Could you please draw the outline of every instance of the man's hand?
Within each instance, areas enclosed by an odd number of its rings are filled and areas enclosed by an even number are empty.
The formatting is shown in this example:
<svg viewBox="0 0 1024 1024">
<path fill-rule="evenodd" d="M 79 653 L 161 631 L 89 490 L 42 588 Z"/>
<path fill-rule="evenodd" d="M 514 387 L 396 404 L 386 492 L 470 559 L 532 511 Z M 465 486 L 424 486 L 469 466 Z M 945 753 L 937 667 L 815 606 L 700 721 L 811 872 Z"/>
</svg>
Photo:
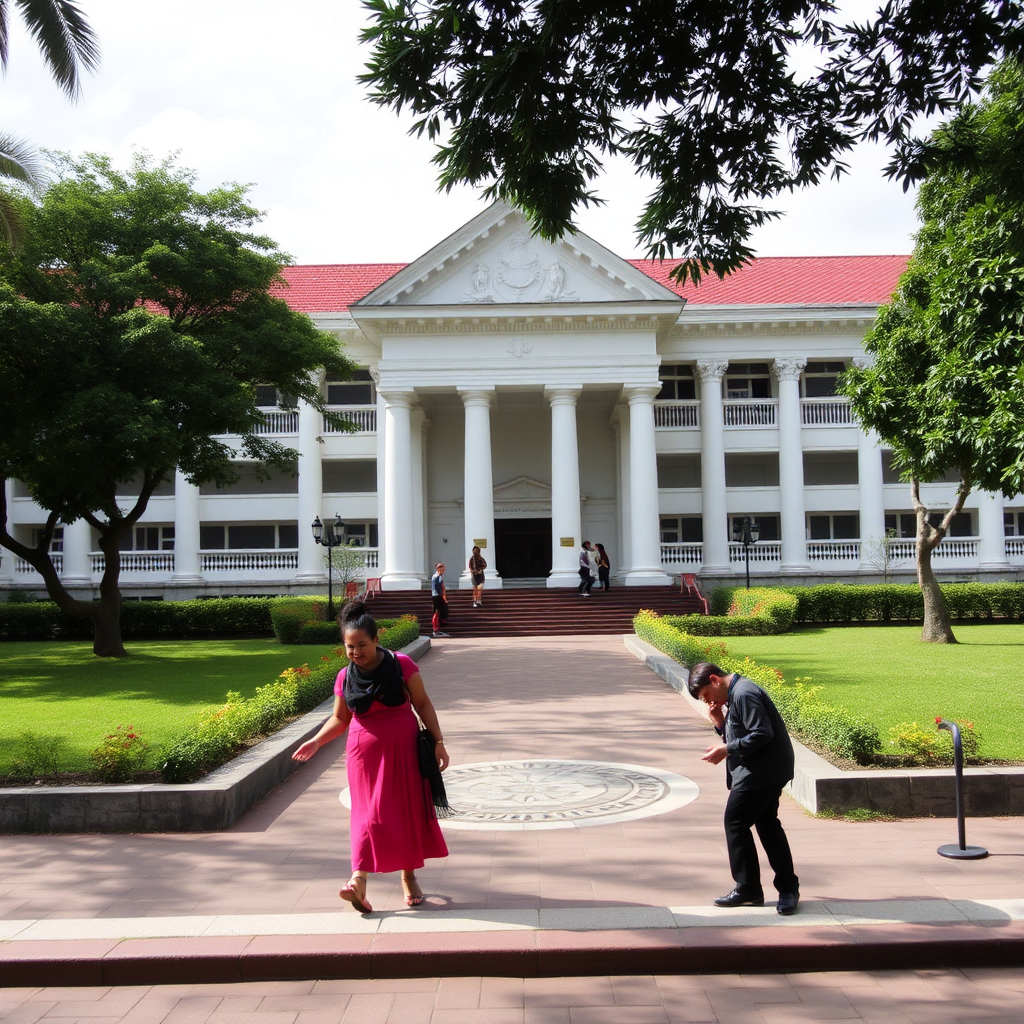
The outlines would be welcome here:
<svg viewBox="0 0 1024 1024">
<path fill-rule="evenodd" d="M 709 747 L 704 755 L 700 759 L 711 764 L 718 764 L 726 758 L 728 752 L 725 744 L 718 744 Z"/>
<path fill-rule="evenodd" d="M 719 729 L 724 729 L 725 717 L 725 704 L 717 702 L 710 701 L 705 703 L 707 703 L 709 718 L 712 723 Z"/>
</svg>

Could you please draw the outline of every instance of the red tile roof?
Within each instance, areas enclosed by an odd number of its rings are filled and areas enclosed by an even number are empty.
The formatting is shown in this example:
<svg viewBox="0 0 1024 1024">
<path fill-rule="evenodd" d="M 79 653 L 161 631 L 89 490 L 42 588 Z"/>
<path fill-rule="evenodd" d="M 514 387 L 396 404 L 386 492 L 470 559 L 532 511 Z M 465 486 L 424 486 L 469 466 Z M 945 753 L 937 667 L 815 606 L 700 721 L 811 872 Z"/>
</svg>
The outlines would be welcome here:
<svg viewBox="0 0 1024 1024">
<path fill-rule="evenodd" d="M 885 302 L 893 292 L 909 257 L 902 255 L 883 256 L 781 257 L 758 257 L 741 270 L 721 281 L 712 275 L 695 288 L 691 283 L 679 289 L 668 277 L 676 261 L 631 260 L 632 265 L 656 281 L 683 296 L 691 305 L 873 305 Z M 293 310 L 309 313 L 341 312 L 406 266 L 400 263 L 379 264 L 304 265 L 286 267 L 282 274 L 288 286 L 278 291 Z"/>
</svg>

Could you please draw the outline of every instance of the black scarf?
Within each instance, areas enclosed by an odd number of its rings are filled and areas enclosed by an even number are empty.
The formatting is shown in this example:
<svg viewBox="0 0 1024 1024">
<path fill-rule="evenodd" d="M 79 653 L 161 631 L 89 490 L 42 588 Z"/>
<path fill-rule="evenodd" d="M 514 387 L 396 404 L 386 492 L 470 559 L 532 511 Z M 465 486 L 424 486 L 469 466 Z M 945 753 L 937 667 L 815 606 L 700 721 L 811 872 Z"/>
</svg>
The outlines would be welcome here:
<svg viewBox="0 0 1024 1024">
<path fill-rule="evenodd" d="M 375 700 L 389 707 L 396 707 L 406 703 L 407 695 L 401 668 L 394 654 L 386 649 L 378 648 L 383 658 L 374 669 L 365 671 L 350 662 L 346 670 L 344 685 L 344 696 L 346 704 L 351 711 L 358 714 L 366 713 Z"/>
</svg>

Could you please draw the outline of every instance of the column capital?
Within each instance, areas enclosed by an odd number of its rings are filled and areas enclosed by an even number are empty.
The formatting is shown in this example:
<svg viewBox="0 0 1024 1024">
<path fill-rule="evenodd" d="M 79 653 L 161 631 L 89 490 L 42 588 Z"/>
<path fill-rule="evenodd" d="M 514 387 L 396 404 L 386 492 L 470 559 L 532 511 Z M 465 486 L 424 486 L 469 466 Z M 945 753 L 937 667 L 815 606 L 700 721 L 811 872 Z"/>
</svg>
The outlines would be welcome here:
<svg viewBox="0 0 1024 1024">
<path fill-rule="evenodd" d="M 773 372 L 778 381 L 794 381 L 799 380 L 800 375 L 807 365 L 807 359 L 803 357 L 776 357 L 773 366 Z"/>
<path fill-rule="evenodd" d="M 637 404 L 651 404 L 662 390 L 661 382 L 657 382 L 652 384 L 632 385 L 625 387 L 623 391 L 623 395 L 630 406 Z"/>
<path fill-rule="evenodd" d="M 489 408 L 493 401 L 495 394 L 495 386 L 482 387 L 458 386 L 456 390 L 463 403 L 466 407 L 475 406 L 484 406 Z"/>
<path fill-rule="evenodd" d="M 378 389 L 378 393 L 384 400 L 388 406 L 402 406 L 410 409 L 417 401 L 417 396 L 414 389 L 390 388 L 386 390 Z"/>
<path fill-rule="evenodd" d="M 696 369 L 697 375 L 701 383 L 707 383 L 720 382 L 728 366 L 728 360 L 708 360 L 698 360 L 696 363 Z"/>
<path fill-rule="evenodd" d="M 575 406 L 582 392 L 582 386 L 545 386 L 544 390 L 545 396 L 548 400 L 550 405 L 571 405 Z"/>
</svg>

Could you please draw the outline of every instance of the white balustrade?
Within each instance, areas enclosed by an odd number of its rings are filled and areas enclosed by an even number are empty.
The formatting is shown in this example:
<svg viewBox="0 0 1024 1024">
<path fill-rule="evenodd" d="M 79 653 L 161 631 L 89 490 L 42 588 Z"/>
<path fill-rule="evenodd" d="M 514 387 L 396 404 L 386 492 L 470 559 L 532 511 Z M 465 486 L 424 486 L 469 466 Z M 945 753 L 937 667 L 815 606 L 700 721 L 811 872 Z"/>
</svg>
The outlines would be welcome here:
<svg viewBox="0 0 1024 1024">
<path fill-rule="evenodd" d="M 803 426 L 850 426 L 855 425 L 851 407 L 848 400 L 844 398 L 827 397 L 829 398 L 805 398 L 801 400 L 802 422 Z"/>
<path fill-rule="evenodd" d="M 15 555 L 15 565 L 14 570 L 16 574 L 30 574 L 36 572 L 35 568 L 27 561 Z M 62 573 L 63 569 L 63 553 L 51 553 L 50 557 L 58 574 Z"/>
<path fill-rule="evenodd" d="M 1005 540 L 1005 551 L 1007 557 L 1024 557 L 1024 537 L 1007 537 Z"/>
<path fill-rule="evenodd" d="M 750 563 L 766 563 L 770 562 L 777 563 L 781 561 L 781 542 L 758 542 L 749 544 Z M 740 543 L 730 542 L 729 551 L 731 563 L 745 564 L 746 560 L 744 545 Z"/>
<path fill-rule="evenodd" d="M 697 566 L 701 565 L 703 557 L 703 545 L 699 543 L 661 543 L 661 562 L 663 566 L 670 567 L 689 565 Z"/>
<path fill-rule="evenodd" d="M 725 427 L 760 428 L 769 428 L 777 426 L 777 400 L 734 400 L 723 401 L 723 418 Z"/>
<path fill-rule="evenodd" d="M 677 401 L 655 401 L 654 406 L 655 425 L 656 429 L 698 429 L 700 425 L 699 414 L 700 404 L 698 400 L 681 400 Z"/>
<path fill-rule="evenodd" d="M 263 551 L 214 551 L 200 552 L 201 572 L 222 572 L 271 570 L 294 571 L 298 566 L 298 550 L 275 549 Z"/>
<path fill-rule="evenodd" d="M 946 537 L 932 552 L 931 559 L 977 559 L 979 552 L 979 538 L 952 538 Z M 908 559 L 913 561 L 916 556 L 916 541 L 912 539 L 894 539 L 889 542 L 890 558 L 896 560 Z"/>
<path fill-rule="evenodd" d="M 170 551 L 141 551 L 137 552 L 123 551 L 120 555 L 120 573 L 147 572 L 174 572 L 174 553 Z M 100 552 L 90 553 L 91 573 L 95 575 L 101 575 L 105 570 L 105 555 Z"/>
<path fill-rule="evenodd" d="M 860 540 L 823 540 L 821 541 L 807 541 L 808 558 L 812 561 L 860 561 Z"/>
<path fill-rule="evenodd" d="M 355 433 L 377 433 L 377 411 L 375 406 L 328 406 L 330 412 L 342 415 L 356 425 Z M 330 424 L 325 419 L 323 426 L 323 433 L 341 433 L 345 432 Z"/>
<path fill-rule="evenodd" d="M 298 412 L 285 410 L 267 410 L 262 412 L 263 422 L 256 425 L 253 433 L 263 435 L 296 434 L 298 430 Z"/>
</svg>

